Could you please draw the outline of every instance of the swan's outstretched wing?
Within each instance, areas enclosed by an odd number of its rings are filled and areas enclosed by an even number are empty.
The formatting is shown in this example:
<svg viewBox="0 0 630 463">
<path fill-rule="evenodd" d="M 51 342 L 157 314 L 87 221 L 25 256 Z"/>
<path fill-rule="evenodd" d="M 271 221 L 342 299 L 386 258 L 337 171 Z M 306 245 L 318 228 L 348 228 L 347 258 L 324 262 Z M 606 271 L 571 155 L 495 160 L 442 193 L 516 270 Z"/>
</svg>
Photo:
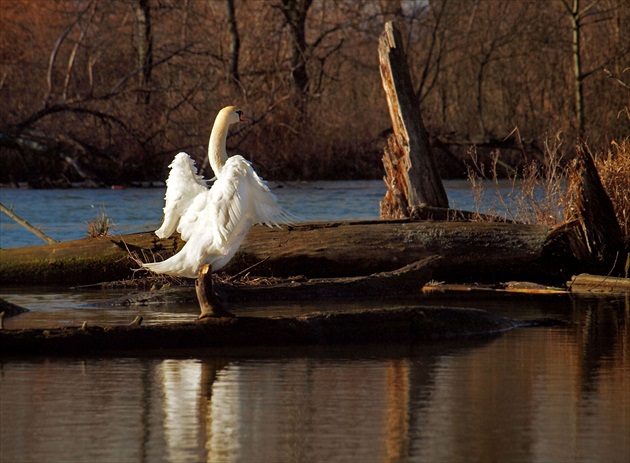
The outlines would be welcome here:
<svg viewBox="0 0 630 463">
<path fill-rule="evenodd" d="M 256 173 L 249 162 L 239 155 L 229 158 L 222 170 L 220 178 L 215 183 L 211 189 L 211 202 L 216 208 L 216 219 L 212 226 L 218 242 L 231 246 L 231 236 L 236 235 L 245 235 L 253 223 L 259 223 L 272 226 L 292 223 L 294 219 L 278 205 L 276 196 L 272 193 L 266 184 Z"/>
<path fill-rule="evenodd" d="M 167 188 L 165 196 L 164 219 L 162 226 L 155 232 L 158 237 L 165 238 L 171 235 L 178 227 L 181 218 L 185 215 L 197 196 L 208 190 L 206 185 L 201 176 L 197 175 L 197 170 L 193 159 L 186 152 L 180 152 L 175 157 L 173 161 L 170 165 L 170 171 L 169 176 L 166 182 Z"/>
</svg>

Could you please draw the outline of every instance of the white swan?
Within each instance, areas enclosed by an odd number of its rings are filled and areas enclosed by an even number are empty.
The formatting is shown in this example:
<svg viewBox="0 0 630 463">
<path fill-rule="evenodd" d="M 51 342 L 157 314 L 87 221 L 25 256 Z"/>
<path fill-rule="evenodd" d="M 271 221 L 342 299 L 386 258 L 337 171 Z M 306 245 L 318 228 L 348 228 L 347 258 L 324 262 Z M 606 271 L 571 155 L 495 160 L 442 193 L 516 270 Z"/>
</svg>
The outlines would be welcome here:
<svg viewBox="0 0 630 463">
<path fill-rule="evenodd" d="M 199 175 L 192 159 L 184 151 L 177 154 L 170 166 L 165 197 L 164 220 L 160 228 L 154 232 L 160 238 L 168 238 L 176 229 L 186 243 L 178 253 L 164 261 L 144 264 L 150 271 L 195 279 L 199 269 L 205 264 L 210 264 L 214 272 L 227 264 L 239 248 L 245 236 L 253 224 L 258 223 L 274 226 L 291 223 L 293 218 L 281 209 L 274 194 L 256 173 L 249 162 L 239 155 L 227 158 L 226 143 L 229 125 L 239 122 L 251 122 L 240 109 L 229 105 L 218 113 L 209 140 L 208 157 L 216 179 L 210 190 Z"/>
</svg>

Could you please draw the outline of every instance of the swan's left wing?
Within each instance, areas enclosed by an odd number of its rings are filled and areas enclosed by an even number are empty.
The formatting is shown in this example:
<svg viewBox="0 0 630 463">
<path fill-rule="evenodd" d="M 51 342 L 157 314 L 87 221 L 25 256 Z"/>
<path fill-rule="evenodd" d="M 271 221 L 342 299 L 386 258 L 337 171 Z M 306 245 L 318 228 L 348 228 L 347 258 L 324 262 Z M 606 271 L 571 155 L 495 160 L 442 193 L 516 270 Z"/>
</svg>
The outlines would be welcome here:
<svg viewBox="0 0 630 463">
<path fill-rule="evenodd" d="M 208 190 L 206 185 L 202 178 L 197 174 L 197 170 L 193 160 L 186 152 L 180 152 L 175 157 L 173 161 L 170 165 L 170 172 L 166 182 L 167 188 L 165 196 L 164 219 L 162 226 L 155 232 L 158 237 L 165 238 L 169 236 L 177 229 L 181 219 L 189 209 L 197 197 Z"/>
</svg>

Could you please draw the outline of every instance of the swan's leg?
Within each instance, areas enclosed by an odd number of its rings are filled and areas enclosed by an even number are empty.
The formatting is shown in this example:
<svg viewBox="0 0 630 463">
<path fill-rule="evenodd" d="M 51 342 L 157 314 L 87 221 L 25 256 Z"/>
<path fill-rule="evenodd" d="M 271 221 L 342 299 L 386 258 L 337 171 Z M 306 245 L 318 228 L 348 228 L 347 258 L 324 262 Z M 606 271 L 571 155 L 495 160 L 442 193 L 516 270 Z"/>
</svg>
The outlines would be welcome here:
<svg viewBox="0 0 630 463">
<path fill-rule="evenodd" d="M 235 317 L 235 315 L 223 307 L 223 306 L 214 292 L 212 285 L 212 276 L 211 267 L 208 263 L 199 268 L 198 277 L 195 285 L 201 313 L 198 319 L 224 317 Z"/>
</svg>

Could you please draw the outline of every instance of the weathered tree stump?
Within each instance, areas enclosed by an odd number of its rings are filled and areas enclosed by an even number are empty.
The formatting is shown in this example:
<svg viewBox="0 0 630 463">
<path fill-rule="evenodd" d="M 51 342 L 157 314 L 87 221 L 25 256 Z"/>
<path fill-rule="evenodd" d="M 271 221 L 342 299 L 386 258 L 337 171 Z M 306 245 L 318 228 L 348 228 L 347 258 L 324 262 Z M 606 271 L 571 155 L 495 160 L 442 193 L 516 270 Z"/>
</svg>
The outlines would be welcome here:
<svg viewBox="0 0 630 463">
<path fill-rule="evenodd" d="M 380 207 L 381 218 L 401 218 L 410 217 L 411 208 L 424 205 L 433 207 L 448 208 L 448 198 L 440 178 L 427 131 L 423 123 L 418 104 L 414 92 L 400 33 L 391 20 L 385 24 L 385 29 L 379 40 L 379 51 L 380 71 L 390 113 L 394 133 L 389 137 L 387 146 L 384 151 L 383 162 L 386 174 L 384 179 L 388 189 Z"/>
<path fill-rule="evenodd" d="M 570 239 L 571 249 L 584 270 L 594 273 L 608 275 L 621 275 L 627 258 L 622 231 L 616 216 L 612 202 L 603 187 L 596 166 L 590 153 L 579 145 L 576 156 L 570 184 L 572 220 L 568 221 L 574 229 L 568 232 L 572 235 Z"/>
<path fill-rule="evenodd" d="M 569 218 L 549 231 L 545 248 L 553 250 L 548 257 L 563 266 L 565 274 L 572 275 L 585 272 L 611 276 L 624 276 L 629 257 L 624 242 L 622 232 L 611 201 L 603 187 L 591 154 L 579 146 L 571 175 L 569 189 Z"/>
</svg>

